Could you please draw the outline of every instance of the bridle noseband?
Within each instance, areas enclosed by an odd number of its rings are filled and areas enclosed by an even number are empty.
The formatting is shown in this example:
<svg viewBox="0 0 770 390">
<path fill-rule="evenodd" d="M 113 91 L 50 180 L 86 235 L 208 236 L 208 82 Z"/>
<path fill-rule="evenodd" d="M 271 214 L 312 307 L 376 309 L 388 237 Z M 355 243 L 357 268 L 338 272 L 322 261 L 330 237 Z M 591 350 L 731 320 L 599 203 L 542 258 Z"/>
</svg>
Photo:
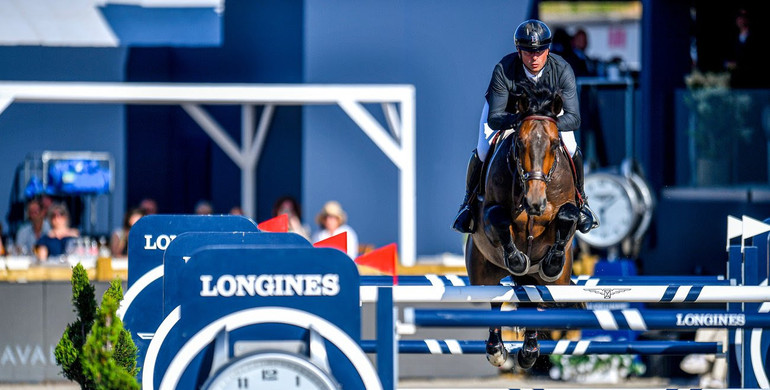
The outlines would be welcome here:
<svg viewBox="0 0 770 390">
<path fill-rule="evenodd" d="M 539 180 L 548 184 L 552 177 L 553 172 L 558 164 L 559 153 L 555 153 L 554 161 L 548 173 L 546 174 L 541 171 L 533 171 L 525 172 L 521 164 L 521 161 L 518 157 L 518 148 L 514 143 L 514 158 L 516 162 L 516 168 L 521 185 L 524 187 L 526 182 L 534 180 Z M 556 119 L 548 116 L 538 115 L 531 115 L 526 117 L 521 121 L 522 123 L 529 120 L 543 120 L 551 122 L 555 124 L 557 123 Z M 509 170 L 511 165 L 509 162 Z"/>
</svg>

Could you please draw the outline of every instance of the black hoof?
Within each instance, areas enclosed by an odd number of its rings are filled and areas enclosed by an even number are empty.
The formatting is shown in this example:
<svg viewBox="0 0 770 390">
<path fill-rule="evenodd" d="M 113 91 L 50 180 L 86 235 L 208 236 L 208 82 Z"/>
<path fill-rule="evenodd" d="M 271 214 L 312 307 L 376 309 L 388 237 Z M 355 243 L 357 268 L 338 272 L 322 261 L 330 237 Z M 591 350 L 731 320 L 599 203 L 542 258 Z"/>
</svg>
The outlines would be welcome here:
<svg viewBox="0 0 770 390">
<path fill-rule="evenodd" d="M 453 229 L 458 232 L 472 234 L 475 230 L 475 224 L 471 209 L 468 205 L 463 205 L 458 214 L 453 224 Z"/>
<path fill-rule="evenodd" d="M 508 360 L 509 354 L 503 343 L 487 343 L 486 348 L 486 356 L 489 363 L 496 367 L 503 367 Z"/>
<path fill-rule="evenodd" d="M 513 275 L 520 276 L 525 274 L 528 270 L 530 265 L 530 261 L 526 254 L 514 247 L 504 247 L 504 258 L 506 267 Z"/>
<path fill-rule="evenodd" d="M 537 332 L 527 332 L 525 335 L 525 340 L 521 348 L 517 354 L 517 362 L 522 369 L 529 369 L 533 366 L 540 355 L 539 344 L 537 340 Z"/>
<path fill-rule="evenodd" d="M 555 247 L 557 246 L 552 246 L 547 253 L 545 257 L 541 262 L 541 267 L 543 275 L 549 278 L 557 278 L 562 272 L 565 262 L 565 254 L 564 250 L 560 250 Z"/>
<path fill-rule="evenodd" d="M 517 355 L 517 359 L 519 367 L 526 370 L 532 368 L 540 355 L 539 348 L 538 348 L 533 351 L 526 351 L 525 348 L 521 348 Z"/>
</svg>

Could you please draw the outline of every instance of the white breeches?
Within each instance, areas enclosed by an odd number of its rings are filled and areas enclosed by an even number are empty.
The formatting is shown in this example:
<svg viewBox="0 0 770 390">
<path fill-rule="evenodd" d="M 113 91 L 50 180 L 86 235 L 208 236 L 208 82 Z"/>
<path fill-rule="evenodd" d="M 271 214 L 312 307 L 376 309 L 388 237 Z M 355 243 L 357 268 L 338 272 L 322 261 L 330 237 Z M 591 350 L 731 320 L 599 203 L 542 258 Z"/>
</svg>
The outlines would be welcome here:
<svg viewBox="0 0 770 390">
<path fill-rule="evenodd" d="M 489 107 L 485 99 L 484 107 L 481 114 L 479 125 L 479 132 L 477 146 L 477 153 L 481 161 L 485 161 L 493 138 L 497 131 L 493 130 L 488 126 L 487 121 Z M 567 150 L 572 157 L 574 155 L 577 149 L 577 143 L 573 131 L 568 131 L 566 132 L 560 132 L 560 136 Z"/>
</svg>

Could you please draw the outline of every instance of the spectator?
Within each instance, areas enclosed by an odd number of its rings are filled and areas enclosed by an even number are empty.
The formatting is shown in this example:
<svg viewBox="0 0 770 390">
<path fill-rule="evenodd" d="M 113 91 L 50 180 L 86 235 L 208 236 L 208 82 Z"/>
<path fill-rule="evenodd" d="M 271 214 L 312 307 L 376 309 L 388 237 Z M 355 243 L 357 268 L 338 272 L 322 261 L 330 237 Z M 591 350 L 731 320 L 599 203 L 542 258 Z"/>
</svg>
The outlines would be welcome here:
<svg viewBox="0 0 770 390">
<path fill-rule="evenodd" d="M 40 201 L 36 199 L 32 199 L 27 204 L 26 212 L 28 220 L 18 229 L 16 236 L 16 245 L 21 255 L 29 255 L 33 254 L 35 245 L 42 236 L 47 234 L 51 227 L 43 211 Z"/>
<path fill-rule="evenodd" d="M 578 29 L 573 35 L 571 41 L 571 50 L 568 56 L 564 57 L 572 67 L 576 77 L 597 76 L 596 61 L 588 56 L 586 52 L 586 49 L 588 45 L 588 39 L 586 31 L 582 29 Z"/>
<path fill-rule="evenodd" d="M 347 223 L 347 216 L 340 204 L 336 201 L 329 201 L 324 206 L 315 219 L 321 230 L 314 235 L 312 242 L 317 242 L 339 234 L 345 232 L 347 233 L 347 252 L 348 256 L 355 260 L 358 256 L 358 238 L 356 233 Z"/>
<path fill-rule="evenodd" d="M 309 240 L 310 240 L 310 228 L 302 223 L 302 219 L 301 208 L 296 199 L 290 196 L 284 196 L 277 199 L 273 206 L 272 213 L 273 218 L 285 213 L 288 217 L 288 231 L 298 234 Z"/>
<path fill-rule="evenodd" d="M 142 211 L 144 215 L 150 215 L 157 214 L 158 209 L 157 204 L 157 203 L 154 199 L 150 198 L 145 198 L 140 202 L 139 207 Z"/>
<path fill-rule="evenodd" d="M 205 200 L 200 200 L 196 203 L 195 207 L 194 212 L 197 215 L 209 215 L 213 214 L 213 208 L 210 202 L 209 202 Z"/>
<path fill-rule="evenodd" d="M 128 248 L 128 238 L 130 229 L 140 218 L 144 216 L 144 211 L 140 208 L 135 208 L 127 211 L 124 215 L 122 226 L 114 231 L 113 232 L 110 238 L 110 248 L 111 252 L 114 257 L 126 257 Z"/>
<path fill-rule="evenodd" d="M 51 228 L 49 232 L 41 237 L 36 244 L 37 252 L 37 257 L 41 260 L 46 260 L 50 257 L 59 256 L 66 254 L 67 243 L 73 239 L 79 237 L 79 231 L 70 227 L 69 223 L 69 213 L 66 206 L 62 203 L 53 203 L 50 208 L 49 219 Z"/>
<path fill-rule="evenodd" d="M 737 13 L 735 21 L 737 29 L 737 34 L 734 39 L 732 51 L 727 55 L 729 56 L 725 62 L 725 67 L 731 74 L 731 78 L 730 83 L 732 88 L 765 88 L 768 84 L 768 77 L 762 67 L 763 62 L 761 56 L 763 51 L 759 46 L 758 37 L 753 33 L 752 26 L 752 20 L 746 9 L 742 8 Z"/>
<path fill-rule="evenodd" d="M 243 211 L 241 207 L 236 205 L 231 208 L 229 212 L 230 215 L 244 215 Z"/>
</svg>

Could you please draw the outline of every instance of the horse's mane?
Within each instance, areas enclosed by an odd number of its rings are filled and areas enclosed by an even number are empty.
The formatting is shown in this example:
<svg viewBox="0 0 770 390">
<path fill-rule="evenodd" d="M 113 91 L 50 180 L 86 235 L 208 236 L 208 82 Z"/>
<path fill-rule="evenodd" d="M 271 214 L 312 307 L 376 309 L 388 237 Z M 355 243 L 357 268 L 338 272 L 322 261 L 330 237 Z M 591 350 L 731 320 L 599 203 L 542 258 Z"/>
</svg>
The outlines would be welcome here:
<svg viewBox="0 0 770 390">
<path fill-rule="evenodd" d="M 552 112 L 552 107 L 554 99 L 560 95 L 560 91 L 550 85 L 540 84 L 535 84 L 528 79 L 516 84 L 516 95 L 523 95 L 527 97 L 529 101 L 528 109 L 525 112 L 519 113 L 521 118 L 531 115 L 541 115 L 550 117 L 556 119 L 556 114 Z"/>
</svg>

